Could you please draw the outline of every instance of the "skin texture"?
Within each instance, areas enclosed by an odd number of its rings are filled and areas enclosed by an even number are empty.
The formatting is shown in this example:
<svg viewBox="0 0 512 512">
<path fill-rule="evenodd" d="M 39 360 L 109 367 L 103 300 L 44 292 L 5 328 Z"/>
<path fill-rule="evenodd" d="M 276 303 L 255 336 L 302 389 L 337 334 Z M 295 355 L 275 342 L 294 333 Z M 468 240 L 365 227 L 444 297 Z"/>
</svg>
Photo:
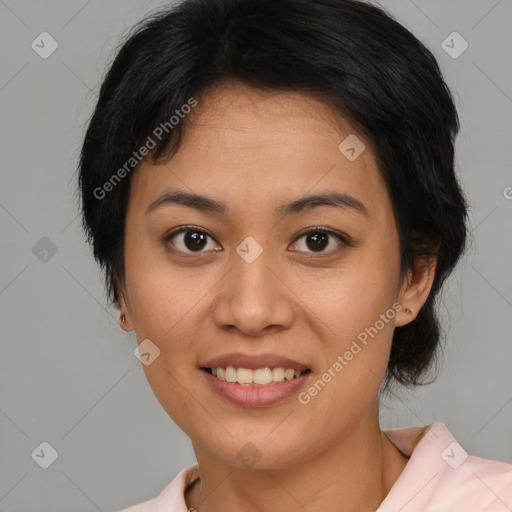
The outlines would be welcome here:
<svg viewBox="0 0 512 512">
<path fill-rule="evenodd" d="M 320 100 L 306 94 L 265 92 L 235 83 L 209 90 L 187 118 L 185 136 L 178 152 L 167 162 L 156 165 L 143 163 L 132 177 L 125 236 L 125 281 L 121 288 L 121 311 L 126 313 L 125 331 L 135 330 L 138 343 L 148 338 L 162 351 L 152 364 L 143 367 L 152 390 L 170 417 L 191 439 L 200 469 L 200 480 L 186 493 L 187 505 L 202 511 L 279 511 L 376 510 L 409 460 L 397 450 L 380 430 L 378 416 L 378 391 L 386 369 L 394 327 L 412 321 L 429 295 L 436 262 L 419 262 L 415 273 L 400 277 L 399 242 L 392 206 L 369 142 Z M 262 408 L 241 407 L 224 400 L 209 388 L 198 366 L 215 356 L 236 351 L 251 354 L 271 352 L 303 362 L 312 370 L 307 387 L 317 380 L 350 346 L 359 333 L 376 322 L 397 301 L 404 308 L 305 406 L 293 396 L 275 405 Z M 273 209 L 307 194 L 335 191 L 351 194 L 365 205 L 369 218 L 354 209 L 322 206 L 278 219 Z M 166 192 L 178 188 L 225 202 L 232 211 L 225 215 L 200 212 L 184 206 L 167 205 L 145 214 L 146 207 Z M 162 242 L 171 228 L 193 224 L 211 235 L 201 253 L 184 244 L 184 233 Z M 298 231 L 318 225 L 350 236 L 348 246 L 331 234 L 327 246 L 317 252 Z M 355 161 L 349 161 L 337 147 L 351 132 L 364 142 L 366 149 Z M 264 250 L 250 265 L 235 250 L 250 235 Z M 257 447 L 262 457 L 249 469 L 236 455 L 248 441 Z"/>
</svg>

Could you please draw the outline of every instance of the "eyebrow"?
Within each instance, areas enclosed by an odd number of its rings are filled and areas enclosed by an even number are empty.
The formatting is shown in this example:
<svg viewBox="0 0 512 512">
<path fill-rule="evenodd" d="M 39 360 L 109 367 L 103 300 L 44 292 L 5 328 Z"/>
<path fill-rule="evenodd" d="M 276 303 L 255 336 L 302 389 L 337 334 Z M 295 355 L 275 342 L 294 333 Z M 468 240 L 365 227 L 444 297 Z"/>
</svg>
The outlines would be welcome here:
<svg viewBox="0 0 512 512">
<path fill-rule="evenodd" d="M 323 206 L 332 207 L 349 210 L 359 213 L 370 219 L 369 211 L 361 201 L 347 193 L 335 192 L 330 191 L 307 196 L 300 198 L 289 203 L 283 204 L 277 207 L 275 211 L 276 217 L 281 218 L 291 214 L 296 214 L 304 211 Z M 179 190 L 173 190 L 164 194 L 151 203 L 145 210 L 145 214 L 152 212 L 165 206 L 174 205 L 179 205 L 195 209 L 202 212 L 207 213 L 226 215 L 230 213 L 230 209 L 226 204 L 205 196 L 200 195 Z"/>
</svg>

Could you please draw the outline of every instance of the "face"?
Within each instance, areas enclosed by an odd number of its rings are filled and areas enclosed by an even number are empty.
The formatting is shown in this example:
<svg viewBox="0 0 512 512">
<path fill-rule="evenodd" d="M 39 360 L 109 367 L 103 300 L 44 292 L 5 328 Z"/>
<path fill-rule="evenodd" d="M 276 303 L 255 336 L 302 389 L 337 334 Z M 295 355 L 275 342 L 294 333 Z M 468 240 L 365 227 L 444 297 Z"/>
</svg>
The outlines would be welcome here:
<svg viewBox="0 0 512 512">
<path fill-rule="evenodd" d="M 152 389 L 169 416 L 191 437 L 194 447 L 229 465 L 242 465 L 241 448 L 258 451 L 259 467 L 276 468 L 299 462 L 344 437 L 375 408 L 379 388 L 386 369 L 394 326 L 403 323 L 404 312 L 395 304 L 404 298 L 400 278 L 399 242 L 392 206 L 369 142 L 322 103 L 307 95 L 257 91 L 237 84 L 208 91 L 187 119 L 187 129 L 180 149 L 166 164 L 142 164 L 132 177 L 125 236 L 125 280 L 120 304 L 139 343 L 148 339 L 152 363 L 142 366 Z M 263 386 L 225 382 L 204 370 L 213 359 L 228 356 L 212 365 L 260 369 L 258 379 L 270 376 L 279 381 L 283 372 L 271 368 L 308 369 L 299 378 Z M 338 193 L 338 201 L 307 201 L 309 196 Z M 353 137 L 339 148 L 341 142 L 352 133 L 366 146 L 358 157 Z M 202 195 L 211 201 L 186 202 L 186 194 Z M 250 378 L 244 369 L 234 373 L 236 379 Z M 179 202 L 169 197 L 178 190 L 183 193 Z"/>
</svg>

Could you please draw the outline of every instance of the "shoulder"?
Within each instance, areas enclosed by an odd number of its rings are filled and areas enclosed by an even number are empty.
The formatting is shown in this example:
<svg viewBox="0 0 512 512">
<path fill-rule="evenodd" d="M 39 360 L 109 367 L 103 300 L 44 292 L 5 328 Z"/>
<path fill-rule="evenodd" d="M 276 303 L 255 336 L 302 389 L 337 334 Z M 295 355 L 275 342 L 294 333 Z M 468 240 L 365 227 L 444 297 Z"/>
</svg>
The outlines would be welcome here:
<svg viewBox="0 0 512 512">
<path fill-rule="evenodd" d="M 497 460 L 487 459 L 468 454 L 459 444 L 454 445 L 445 452 L 444 457 L 449 459 L 444 470 L 439 472 L 439 478 L 436 487 L 437 494 L 449 503 L 448 495 L 452 496 L 452 503 L 460 505 L 461 500 L 483 512 L 498 510 L 512 510 L 512 465 Z M 450 458 L 456 460 L 455 464 L 450 465 Z M 456 454 L 458 449 L 460 453 Z"/>
<path fill-rule="evenodd" d="M 379 508 L 379 512 L 386 512 L 397 507 L 404 512 L 415 510 L 457 511 L 476 510 L 480 512 L 491 512 L 512 509 L 512 465 L 501 461 L 483 458 L 470 454 L 458 443 L 445 424 L 436 422 L 423 429 L 413 428 L 386 431 L 387 435 L 403 453 L 410 456 L 408 463 L 388 495 Z"/>
<path fill-rule="evenodd" d="M 161 492 L 158 496 L 121 510 L 118 512 L 154 512 L 158 510 L 171 510 L 174 512 L 187 512 L 187 507 L 184 496 L 184 492 L 187 487 L 196 481 L 199 476 L 198 464 L 194 464 L 181 470 Z"/>
<path fill-rule="evenodd" d="M 505 510 L 512 510 L 512 465 L 494 460 L 481 458 L 469 454 L 460 467 L 448 467 L 443 471 L 439 472 L 432 483 L 432 499 L 434 504 L 442 505 L 444 510 L 477 510 L 481 512 L 497 512 Z"/>
</svg>

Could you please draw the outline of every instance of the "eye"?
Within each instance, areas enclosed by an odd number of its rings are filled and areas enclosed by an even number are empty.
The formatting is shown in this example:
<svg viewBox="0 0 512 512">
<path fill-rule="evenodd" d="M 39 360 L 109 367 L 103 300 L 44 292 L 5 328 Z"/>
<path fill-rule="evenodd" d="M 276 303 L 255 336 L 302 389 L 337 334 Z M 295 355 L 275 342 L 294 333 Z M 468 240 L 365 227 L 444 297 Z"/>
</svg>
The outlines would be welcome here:
<svg viewBox="0 0 512 512">
<path fill-rule="evenodd" d="M 296 245 L 300 239 L 305 238 L 305 247 L 311 249 L 313 253 L 335 253 L 340 252 L 343 248 L 349 244 L 346 238 L 341 234 L 327 228 L 321 227 L 314 227 L 316 228 L 311 228 L 299 235 L 295 242 Z M 334 249 L 325 251 L 324 248 L 334 246 Z M 336 240 L 332 243 L 330 242 L 334 239 Z M 300 248 L 298 252 L 303 252 Z"/>
<path fill-rule="evenodd" d="M 295 240 L 294 244 L 299 246 L 298 252 L 305 252 L 309 249 L 314 253 L 336 253 L 341 251 L 344 247 L 350 245 L 346 237 L 328 228 L 322 227 L 314 227 L 302 232 Z M 183 226 L 172 231 L 165 236 L 162 242 L 167 248 L 170 244 L 173 246 L 170 250 L 187 254 L 206 252 L 205 247 L 208 249 L 208 238 L 214 240 L 212 236 L 202 229 L 195 226 Z M 209 250 L 221 250 L 220 246 L 213 243 Z M 300 248 L 300 243 L 297 242 L 304 238 L 306 250 Z M 324 250 L 332 246 L 331 250 Z"/>
<path fill-rule="evenodd" d="M 162 241 L 167 247 L 169 243 L 176 248 L 177 252 L 189 253 L 194 253 L 207 252 L 202 250 L 208 245 L 208 238 L 213 239 L 207 232 L 194 226 L 183 226 L 180 228 L 172 231 L 166 235 Z M 220 250 L 215 248 L 215 244 L 213 244 L 213 250 Z"/>
</svg>

